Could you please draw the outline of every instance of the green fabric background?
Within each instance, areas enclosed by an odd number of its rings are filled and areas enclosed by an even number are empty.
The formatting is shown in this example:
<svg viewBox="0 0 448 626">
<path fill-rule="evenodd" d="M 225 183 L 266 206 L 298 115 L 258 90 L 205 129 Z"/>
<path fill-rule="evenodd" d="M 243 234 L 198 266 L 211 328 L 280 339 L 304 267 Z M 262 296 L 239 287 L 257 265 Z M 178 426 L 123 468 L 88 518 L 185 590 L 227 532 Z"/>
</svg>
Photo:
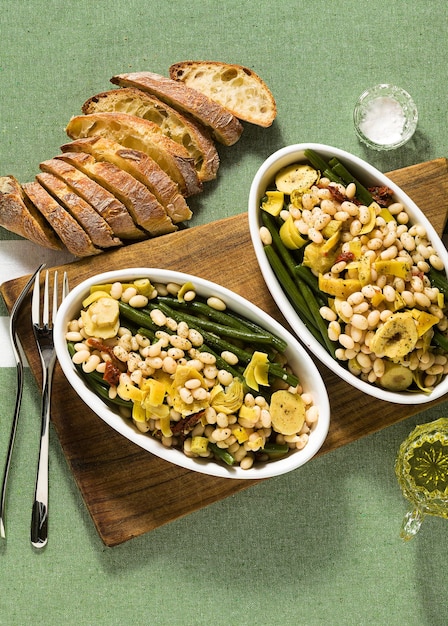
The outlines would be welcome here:
<svg viewBox="0 0 448 626">
<path fill-rule="evenodd" d="M 1 626 L 44 625 L 93 626 L 150 625 L 342 625 L 441 626 L 447 624 L 448 524 L 442 519 L 428 517 L 416 539 L 404 544 L 398 536 L 406 506 L 392 468 L 399 445 L 416 424 L 447 414 L 445 404 L 313 461 L 303 468 L 261 484 L 111 550 L 100 541 L 52 430 L 50 471 L 51 489 L 50 536 L 46 550 L 34 554 L 29 543 L 29 522 L 38 440 L 39 391 L 27 370 L 22 414 L 10 478 L 7 514 L 8 541 L 0 543 L 0 622 Z M 199 58 L 241 63 L 255 70 L 271 88 L 278 103 L 278 119 L 269 130 L 247 125 L 239 143 L 230 148 L 219 148 L 222 163 L 219 176 L 191 205 L 195 212 L 193 225 L 244 212 L 251 179 L 268 154 L 286 144 L 307 141 L 327 143 L 357 154 L 385 171 L 447 155 L 447 0 L 353 0 L 201 1 L 114 1 L 0 0 L 0 174 L 13 174 L 24 183 L 38 173 L 38 162 L 55 155 L 65 138 L 64 125 L 88 97 L 107 88 L 112 74 L 148 69 L 165 75 L 171 62 Z M 371 152 L 359 145 L 352 128 L 352 110 L 357 97 L 365 88 L 379 82 L 393 82 L 410 91 L 421 113 L 418 131 L 408 146 L 386 156 Z M 1 367 L 0 458 L 3 465 L 14 404 L 15 369 Z M 14 237 L 0 229 L 0 245 Z"/>
</svg>

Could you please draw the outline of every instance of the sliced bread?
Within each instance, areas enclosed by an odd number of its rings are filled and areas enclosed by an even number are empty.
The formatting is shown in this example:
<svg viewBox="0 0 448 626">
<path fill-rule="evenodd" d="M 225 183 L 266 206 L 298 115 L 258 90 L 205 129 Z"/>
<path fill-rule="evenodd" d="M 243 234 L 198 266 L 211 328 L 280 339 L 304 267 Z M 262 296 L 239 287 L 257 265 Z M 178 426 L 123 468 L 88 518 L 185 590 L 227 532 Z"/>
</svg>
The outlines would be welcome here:
<svg viewBox="0 0 448 626">
<path fill-rule="evenodd" d="M 44 172 L 48 172 L 60 178 L 80 196 L 87 202 L 103 217 L 117 237 L 128 240 L 136 240 L 145 239 L 146 235 L 141 229 L 137 227 L 125 206 L 110 192 L 75 167 L 59 159 L 54 158 L 41 162 L 40 169 Z"/>
<path fill-rule="evenodd" d="M 84 200 L 65 183 L 60 179 L 52 174 L 44 172 L 36 176 L 37 181 L 77 220 L 91 238 L 93 244 L 98 247 L 105 249 L 122 245 L 121 240 L 115 236 L 111 228 L 107 223 L 91 205 Z"/>
<path fill-rule="evenodd" d="M 28 199 L 16 178 L 12 176 L 4 176 L 0 178 L 0 226 L 46 248 L 60 250 L 64 247 L 61 241 L 49 223 Z"/>
<path fill-rule="evenodd" d="M 192 213 L 186 202 L 185 198 L 180 194 L 178 187 L 168 175 L 151 157 L 141 151 L 125 148 L 113 140 L 97 136 L 75 140 L 60 147 L 63 152 L 84 152 L 92 155 L 96 160 L 112 163 L 133 176 L 148 188 L 165 208 L 167 213 L 175 224 L 191 219 Z"/>
<path fill-rule="evenodd" d="M 131 175 L 111 163 L 98 161 L 90 154 L 79 152 L 68 152 L 54 157 L 68 163 L 79 169 L 117 197 L 127 208 L 135 223 L 153 236 L 162 235 L 177 229 L 163 207 L 149 190 L 141 183 Z"/>
<path fill-rule="evenodd" d="M 85 115 L 101 112 L 120 112 L 143 118 L 157 125 L 165 135 L 187 149 L 194 162 L 199 179 L 204 182 L 215 179 L 219 165 L 219 156 L 213 141 L 205 128 L 152 95 L 139 89 L 131 88 L 121 88 L 100 93 L 88 99 L 82 106 L 82 111 Z"/>
<path fill-rule="evenodd" d="M 199 193 L 202 189 L 193 161 L 185 148 L 165 136 L 157 125 L 145 119 L 123 113 L 104 112 L 76 116 L 71 119 L 66 129 L 68 136 L 73 139 L 98 135 L 113 139 L 125 147 L 141 150 L 153 158 L 170 176 L 177 183 L 182 194 L 188 196 Z"/>
<path fill-rule="evenodd" d="M 44 217 L 50 224 L 70 253 L 78 257 L 83 257 L 95 255 L 102 251 L 95 247 L 87 234 L 77 221 L 37 182 L 31 182 L 22 185 L 23 190 L 28 199 Z"/>
<path fill-rule="evenodd" d="M 170 78 L 181 82 L 187 86 L 203 93 L 230 111 L 236 118 L 264 127 L 269 127 L 273 122 L 277 113 L 275 100 L 270 90 L 261 78 L 249 68 L 239 65 L 213 61 L 186 61 L 173 64 L 169 69 Z"/>
<path fill-rule="evenodd" d="M 133 87 L 150 93 L 174 108 L 195 118 L 200 123 L 209 128 L 216 140 L 225 145 L 230 146 L 237 142 L 243 132 L 243 127 L 237 118 L 228 110 L 201 92 L 189 87 L 182 82 L 151 72 L 138 72 L 118 75 L 111 78 L 111 82 L 122 87 Z"/>
</svg>

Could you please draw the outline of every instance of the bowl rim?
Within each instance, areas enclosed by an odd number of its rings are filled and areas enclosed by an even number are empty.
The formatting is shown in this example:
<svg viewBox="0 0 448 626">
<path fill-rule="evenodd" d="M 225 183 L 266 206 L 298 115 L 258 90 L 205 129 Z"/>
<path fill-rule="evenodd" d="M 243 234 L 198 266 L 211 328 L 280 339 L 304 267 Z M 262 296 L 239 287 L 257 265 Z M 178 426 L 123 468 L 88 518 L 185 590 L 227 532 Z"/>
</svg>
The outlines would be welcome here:
<svg viewBox="0 0 448 626">
<path fill-rule="evenodd" d="M 322 446 L 327 436 L 330 423 L 330 405 L 327 391 L 320 372 L 311 358 L 294 336 L 276 320 L 250 301 L 225 287 L 211 281 L 187 273 L 157 268 L 134 267 L 120 270 L 114 270 L 93 275 L 80 283 L 71 291 L 61 304 L 56 317 L 54 328 L 55 350 L 62 370 L 69 383 L 75 391 L 97 416 L 119 433 L 138 446 L 160 458 L 186 469 L 217 477 L 256 480 L 273 477 L 296 469 L 314 457 Z M 319 420 L 306 446 L 281 459 L 245 470 L 238 467 L 228 467 L 215 462 L 187 457 L 184 453 L 173 448 L 166 448 L 159 442 L 150 436 L 141 432 L 128 420 L 109 408 L 103 400 L 87 387 L 72 362 L 66 346 L 65 334 L 66 324 L 81 307 L 81 302 L 91 285 L 110 282 L 117 280 L 127 281 L 147 276 L 153 283 L 162 282 L 192 282 L 200 295 L 217 295 L 238 311 L 244 310 L 245 314 L 286 339 L 288 345 L 286 352 L 290 359 L 300 364 L 302 372 L 302 381 L 306 381 L 306 386 L 312 383 L 313 400 L 319 404 Z"/>
<path fill-rule="evenodd" d="M 389 391 L 363 381 L 352 374 L 335 360 L 314 338 L 287 300 L 267 260 L 259 234 L 260 222 L 260 202 L 267 185 L 271 182 L 276 172 L 283 167 L 303 158 L 305 149 L 312 149 L 326 157 L 334 156 L 343 160 L 351 167 L 355 176 L 359 170 L 373 183 L 387 186 L 392 189 L 396 198 L 402 200 L 412 219 L 418 214 L 418 220 L 426 229 L 432 244 L 444 262 L 445 272 L 448 272 L 448 252 L 428 219 L 411 198 L 395 183 L 379 170 L 362 159 L 342 149 L 320 143 L 301 143 L 286 146 L 271 154 L 260 166 L 254 177 L 249 191 L 248 216 L 250 235 L 259 266 L 267 287 L 276 303 L 301 343 L 315 356 L 334 373 L 352 386 L 373 397 L 393 403 L 414 405 L 427 403 L 437 399 L 448 393 L 448 376 L 429 394 L 417 392 L 397 392 Z"/>
</svg>

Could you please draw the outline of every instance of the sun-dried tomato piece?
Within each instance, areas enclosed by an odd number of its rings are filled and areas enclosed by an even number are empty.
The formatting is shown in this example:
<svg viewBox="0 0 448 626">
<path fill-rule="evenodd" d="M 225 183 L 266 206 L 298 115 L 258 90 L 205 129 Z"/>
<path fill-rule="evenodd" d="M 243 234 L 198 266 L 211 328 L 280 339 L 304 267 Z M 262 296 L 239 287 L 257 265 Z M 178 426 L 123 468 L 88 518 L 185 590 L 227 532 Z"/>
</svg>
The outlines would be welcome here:
<svg viewBox="0 0 448 626">
<path fill-rule="evenodd" d="M 345 193 L 343 193 L 340 189 L 340 188 L 335 185 L 330 184 L 328 187 L 332 195 L 335 200 L 342 203 L 348 199 Z"/>
<path fill-rule="evenodd" d="M 109 355 L 114 366 L 121 372 L 127 371 L 127 364 L 119 360 L 115 355 L 112 347 L 106 344 L 100 340 L 96 338 L 91 337 L 86 340 L 86 344 L 90 347 L 101 352 L 105 352 Z"/>
<path fill-rule="evenodd" d="M 111 361 L 107 361 L 105 367 L 105 371 L 103 375 L 103 380 L 111 386 L 118 386 L 121 372 Z"/>
<path fill-rule="evenodd" d="M 341 254 L 336 258 L 335 263 L 335 264 L 340 262 L 343 261 L 349 263 L 353 261 L 355 257 L 353 253 L 349 251 L 345 252 L 341 252 Z"/>
<path fill-rule="evenodd" d="M 198 412 L 190 415 L 186 417 L 171 425 L 171 430 L 174 435 L 181 435 L 185 436 L 189 434 L 189 433 L 200 420 L 206 411 L 202 410 Z"/>
<path fill-rule="evenodd" d="M 385 207 L 389 206 L 393 201 L 393 191 L 389 187 L 385 186 L 375 186 L 368 189 L 371 194 L 373 198 L 380 206 Z"/>
</svg>

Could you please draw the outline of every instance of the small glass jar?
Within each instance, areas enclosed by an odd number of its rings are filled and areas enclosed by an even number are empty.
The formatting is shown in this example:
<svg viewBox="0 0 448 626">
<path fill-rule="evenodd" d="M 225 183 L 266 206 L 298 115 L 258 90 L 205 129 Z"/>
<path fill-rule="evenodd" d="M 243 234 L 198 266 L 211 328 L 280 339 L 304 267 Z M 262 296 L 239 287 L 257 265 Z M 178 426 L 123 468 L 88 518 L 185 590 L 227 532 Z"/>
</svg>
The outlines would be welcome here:
<svg viewBox="0 0 448 626">
<path fill-rule="evenodd" d="M 410 95 L 404 89 L 388 84 L 379 84 L 362 93 L 355 106 L 353 116 L 355 130 L 360 140 L 370 148 L 378 151 L 395 149 L 405 144 L 413 135 L 416 129 L 418 121 L 418 112 L 415 104 Z"/>
<path fill-rule="evenodd" d="M 439 516 L 448 520 L 448 418 L 443 417 L 426 424 L 417 425 L 401 445 L 395 463 L 395 473 L 404 496 L 410 503 L 410 508 L 403 520 L 400 535 L 405 540 L 411 540 L 419 530 L 425 515 Z"/>
</svg>

